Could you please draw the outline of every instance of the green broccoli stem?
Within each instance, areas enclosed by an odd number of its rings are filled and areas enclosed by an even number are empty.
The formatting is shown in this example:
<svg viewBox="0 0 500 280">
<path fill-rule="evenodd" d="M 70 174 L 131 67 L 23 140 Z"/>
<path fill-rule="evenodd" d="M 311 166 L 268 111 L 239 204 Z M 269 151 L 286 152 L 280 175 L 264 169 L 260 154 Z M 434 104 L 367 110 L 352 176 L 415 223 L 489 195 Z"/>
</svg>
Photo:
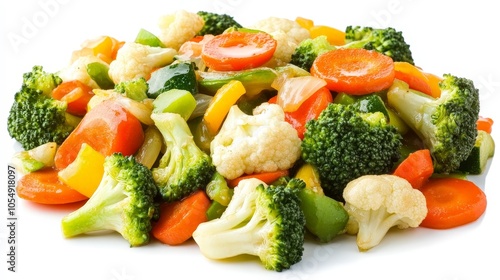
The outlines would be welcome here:
<svg viewBox="0 0 500 280">
<path fill-rule="evenodd" d="M 399 115 L 405 122 L 420 138 L 424 140 L 428 146 L 433 146 L 428 142 L 433 139 L 432 135 L 435 128 L 432 125 L 432 116 L 436 109 L 436 104 L 432 102 L 435 99 L 430 96 L 410 89 L 406 83 L 402 82 L 395 82 L 387 94 L 388 102 L 395 108 Z"/>
<path fill-rule="evenodd" d="M 104 230 L 113 230 L 121 233 L 121 222 L 118 222 L 123 210 L 120 203 L 128 197 L 123 192 L 123 188 L 121 187 L 121 183 L 117 182 L 109 176 L 104 176 L 103 180 L 90 199 L 80 208 L 64 217 L 61 222 L 63 235 L 66 237 L 71 237 L 89 232 Z M 110 200 L 100 200 L 103 198 L 108 198 L 106 197 L 113 198 Z"/>
<path fill-rule="evenodd" d="M 393 226 L 397 225 L 397 223 L 402 217 L 393 213 L 389 213 L 385 207 L 381 207 L 380 209 L 374 210 L 369 211 L 368 215 L 364 215 L 358 219 L 359 223 L 359 229 L 357 235 L 357 241 L 358 247 L 360 251 L 366 251 L 378 245 L 382 240 L 387 233 Z M 369 220 L 369 222 L 361 222 L 364 220 Z"/>
</svg>

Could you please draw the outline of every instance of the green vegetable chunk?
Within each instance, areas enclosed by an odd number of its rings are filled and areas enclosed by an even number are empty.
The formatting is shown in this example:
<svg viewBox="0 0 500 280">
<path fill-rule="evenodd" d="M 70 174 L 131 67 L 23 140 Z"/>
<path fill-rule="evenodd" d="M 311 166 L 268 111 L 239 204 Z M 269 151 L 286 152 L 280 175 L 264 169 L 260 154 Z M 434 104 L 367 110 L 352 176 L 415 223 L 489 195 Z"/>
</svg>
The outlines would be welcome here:
<svg viewBox="0 0 500 280">
<path fill-rule="evenodd" d="M 112 80 L 109 76 L 108 72 L 110 68 L 106 65 L 102 63 L 98 62 L 93 62 L 86 65 L 87 73 L 88 73 L 92 80 L 94 80 L 101 89 L 112 89 L 116 86 Z"/>
<path fill-rule="evenodd" d="M 149 88 L 148 91 L 148 97 L 152 98 L 156 98 L 161 93 L 167 91 L 171 89 L 179 89 L 188 91 L 192 94 L 196 94 L 198 92 L 198 88 L 194 64 L 189 62 L 181 62 L 168 65 L 153 72 L 150 79 L 148 81 Z"/>
<path fill-rule="evenodd" d="M 486 166 L 487 162 L 489 158 L 493 157 L 495 149 L 495 144 L 491 134 L 481 130 L 478 130 L 478 133 L 475 144 L 469 155 L 466 160 L 460 163 L 458 170 L 467 174 L 479 175 L 483 172 Z"/>
<path fill-rule="evenodd" d="M 186 120 L 188 120 L 196 107 L 197 103 L 195 97 L 189 92 L 185 90 L 173 89 L 160 93 L 158 96 L 153 102 L 153 113 L 163 113 L 165 112 L 176 113 L 182 116 Z"/>
<path fill-rule="evenodd" d="M 150 32 L 144 29 L 140 29 L 135 39 L 135 42 L 141 44 L 153 47 L 160 47 L 164 48 L 165 46 L 157 36 Z"/>
<path fill-rule="evenodd" d="M 309 189 L 303 189 L 299 194 L 301 202 L 301 208 L 305 214 L 306 224 L 306 228 L 321 242 L 325 243 L 330 241 L 338 235 L 344 232 L 349 216 L 341 203 L 327 196 L 320 194 Z"/>
<path fill-rule="evenodd" d="M 252 97 L 256 96 L 264 90 L 273 90 L 271 85 L 277 76 L 276 71 L 270 68 L 264 67 L 254 68 L 254 69 L 238 71 L 230 71 L 220 72 L 216 71 L 206 72 L 200 72 L 200 82 L 199 80 L 200 91 L 206 94 L 213 95 L 217 92 L 217 90 L 230 81 L 235 80 L 241 81 L 246 90 L 246 95 Z"/>
</svg>

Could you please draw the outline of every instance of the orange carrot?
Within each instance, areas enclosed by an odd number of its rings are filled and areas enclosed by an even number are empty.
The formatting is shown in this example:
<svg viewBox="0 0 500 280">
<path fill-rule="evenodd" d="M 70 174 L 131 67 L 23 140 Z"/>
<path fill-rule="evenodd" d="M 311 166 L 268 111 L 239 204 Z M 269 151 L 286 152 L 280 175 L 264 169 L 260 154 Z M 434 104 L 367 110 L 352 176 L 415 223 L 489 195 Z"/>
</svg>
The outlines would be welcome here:
<svg viewBox="0 0 500 280">
<path fill-rule="evenodd" d="M 272 57 L 275 51 L 277 44 L 276 40 L 270 35 L 264 32 L 244 32 L 234 31 L 232 32 L 224 33 L 216 36 L 204 44 L 201 56 L 206 65 L 212 69 L 222 71 L 233 71 L 247 69 L 257 67 L 262 65 Z"/>
<path fill-rule="evenodd" d="M 393 83 L 395 75 L 394 67 L 394 63 L 391 58 L 376 51 L 361 49 L 344 49 L 340 48 L 320 54 L 314 61 L 311 70 L 311 75 L 324 79 L 327 83 L 327 88 L 332 91 L 337 92 L 342 92 L 354 95 L 362 95 L 371 93 L 386 89 Z"/>
<path fill-rule="evenodd" d="M 485 117 L 479 117 L 479 118 L 477 121 L 477 128 L 478 130 L 482 130 L 488 133 L 491 133 L 492 129 L 493 121 L 493 119 Z"/>
<path fill-rule="evenodd" d="M 270 184 L 275 181 L 281 177 L 290 175 L 288 170 L 276 170 L 278 171 L 268 172 L 259 173 L 244 175 L 242 176 L 234 179 L 228 180 L 227 181 L 229 187 L 233 187 L 237 186 L 240 181 L 245 179 L 254 178 L 258 179 L 262 181 L 267 184 Z"/>
<path fill-rule="evenodd" d="M 169 203 L 165 203 L 160 206 L 160 218 L 153 226 L 152 231 L 152 235 L 161 242 L 168 245 L 178 245 L 183 243 L 191 238 L 193 233 L 201 222 L 206 222 L 208 219 L 206 213 L 210 206 L 211 201 L 203 190 L 198 190 L 187 197 L 179 201 Z"/>
<path fill-rule="evenodd" d="M 414 189 L 420 189 L 423 185 L 430 177 L 434 171 L 433 163 L 431 155 L 430 150 L 426 149 L 422 149 L 409 154 L 407 158 L 402 161 L 397 167 L 393 173 L 395 175 L 403 178 L 407 180 L 411 184 Z"/>
<path fill-rule="evenodd" d="M 450 177 L 445 178 L 432 178 L 419 189 L 425 195 L 428 210 L 428 214 L 419 226 L 436 229 L 447 229 L 467 224 L 477 220 L 485 211 L 487 203 L 486 194 L 476 185 L 472 181 Z"/>
<path fill-rule="evenodd" d="M 16 190 L 19 197 L 30 201 L 42 204 L 65 204 L 82 201 L 88 199 L 87 197 L 63 183 L 58 178 L 58 171 L 52 168 L 48 168 L 26 174 L 18 180 L 18 182 Z"/>
</svg>

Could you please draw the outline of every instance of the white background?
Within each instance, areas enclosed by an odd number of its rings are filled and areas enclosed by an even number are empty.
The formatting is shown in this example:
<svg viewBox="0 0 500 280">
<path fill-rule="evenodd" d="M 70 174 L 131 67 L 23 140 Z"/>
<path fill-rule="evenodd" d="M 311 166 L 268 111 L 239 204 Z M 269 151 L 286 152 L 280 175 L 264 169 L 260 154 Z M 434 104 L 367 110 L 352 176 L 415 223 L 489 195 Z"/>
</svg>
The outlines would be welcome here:
<svg viewBox="0 0 500 280">
<path fill-rule="evenodd" d="M 358 252 L 353 236 L 341 236 L 325 246 L 307 242 L 302 262 L 284 273 L 265 271 L 256 258 L 239 258 L 229 261 L 210 261 L 202 256 L 194 242 L 175 247 L 166 246 L 154 241 L 149 245 L 133 249 L 117 235 L 92 236 L 70 239 L 63 239 L 59 226 L 60 218 L 75 208 L 67 207 L 48 207 L 17 200 L 17 260 L 15 273 L 7 271 L 7 238 L 10 234 L 6 225 L 7 165 L 11 154 L 17 147 L 7 134 L 6 121 L 14 93 L 20 88 L 23 73 L 30 71 L 33 65 L 43 65 L 47 71 L 57 71 L 68 63 L 72 51 L 78 48 L 84 40 L 107 34 L 122 40 L 133 40 L 141 27 L 156 33 L 158 16 L 182 9 L 193 11 L 204 10 L 230 14 L 243 25 L 249 25 L 268 16 L 275 16 L 293 19 L 300 16 L 312 19 L 318 24 L 328 25 L 342 29 L 349 25 L 391 26 L 402 31 L 413 52 L 416 64 L 425 70 L 437 74 L 450 73 L 472 79 L 481 92 L 481 115 L 494 118 L 499 124 L 500 85 L 498 39 L 499 16 L 492 1 L 405 1 L 401 0 L 353 1 L 250 1 L 236 0 L 176 1 L 182 4 L 171 1 L 84 1 L 31 0 L 27 1 L 0 1 L 1 36 L 1 63 L 0 111 L 2 143 L 7 143 L 2 150 L 2 182 L 0 189 L 0 279 L 91 279 L 120 280 L 189 278 L 197 276 L 219 279 L 321 279 L 430 279 L 442 280 L 500 279 L 498 256 L 500 249 L 498 224 L 500 220 L 499 159 L 490 160 L 488 176 L 471 177 L 485 192 L 488 198 L 488 208 L 483 217 L 475 223 L 451 230 L 430 230 L 421 228 L 403 231 L 391 231 L 378 246 L 367 252 Z M 493 137 L 498 141 L 500 128 L 493 126 Z"/>
</svg>

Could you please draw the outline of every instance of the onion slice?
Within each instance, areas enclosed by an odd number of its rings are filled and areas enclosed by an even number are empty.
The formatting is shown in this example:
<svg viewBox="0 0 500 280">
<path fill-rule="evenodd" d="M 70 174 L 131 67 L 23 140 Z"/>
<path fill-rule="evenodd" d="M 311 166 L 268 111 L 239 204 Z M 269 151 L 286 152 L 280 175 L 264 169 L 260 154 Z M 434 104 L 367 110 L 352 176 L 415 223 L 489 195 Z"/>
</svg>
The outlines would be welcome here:
<svg viewBox="0 0 500 280">
<path fill-rule="evenodd" d="M 277 104 L 281 106 L 285 112 L 293 112 L 297 110 L 302 104 L 306 100 L 313 94 L 321 88 L 326 86 L 326 81 L 320 78 L 312 76 L 303 76 L 297 77 L 288 78 L 283 82 L 281 86 L 278 90 L 277 97 Z"/>
</svg>

